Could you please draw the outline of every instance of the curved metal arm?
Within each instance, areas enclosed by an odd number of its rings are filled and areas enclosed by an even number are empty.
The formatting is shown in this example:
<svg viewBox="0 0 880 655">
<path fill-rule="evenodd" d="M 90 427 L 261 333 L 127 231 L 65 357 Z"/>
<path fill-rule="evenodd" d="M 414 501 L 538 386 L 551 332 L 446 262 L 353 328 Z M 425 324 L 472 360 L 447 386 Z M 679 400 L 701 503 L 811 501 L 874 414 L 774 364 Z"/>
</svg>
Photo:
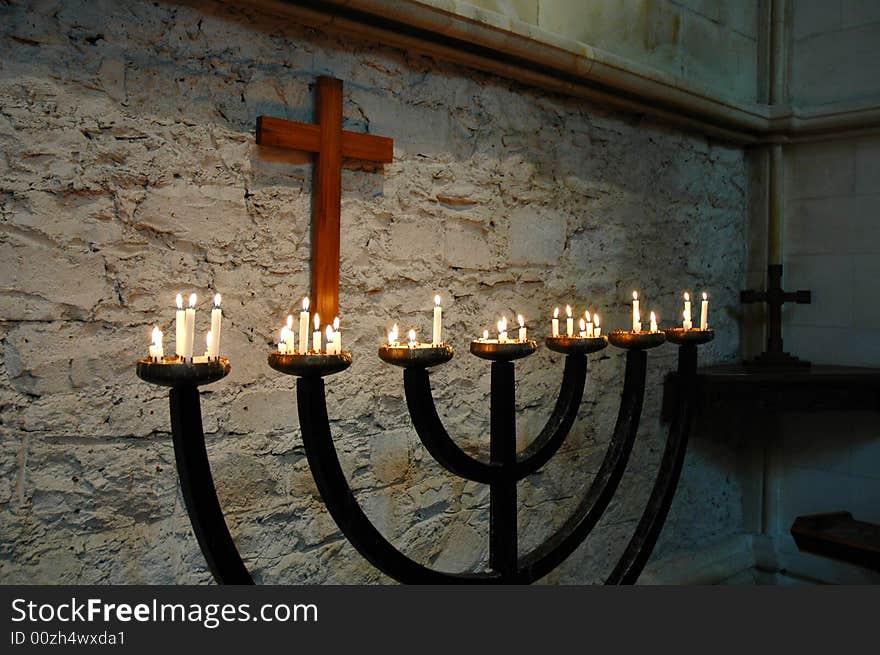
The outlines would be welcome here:
<svg viewBox="0 0 880 655">
<path fill-rule="evenodd" d="M 629 458 L 639 425 L 645 388 L 647 354 L 644 350 L 629 350 L 627 354 L 625 378 L 617 420 L 612 438 L 602 464 L 584 499 L 573 514 L 559 530 L 540 546 L 520 559 L 517 574 L 517 583 L 529 584 L 546 575 L 568 557 L 590 533 L 605 511 L 617 488 Z"/>
<path fill-rule="evenodd" d="M 646 508 L 634 534 L 616 567 L 605 582 L 610 585 L 634 584 L 638 578 L 649 558 L 661 532 L 677 488 L 686 451 L 693 410 L 696 384 L 697 346 L 686 344 L 679 347 L 678 370 L 678 380 L 679 386 L 676 412 L 670 427 L 666 446 L 658 475 Z"/>
<path fill-rule="evenodd" d="M 491 483 L 499 479 L 501 468 L 496 465 L 482 462 L 470 456 L 461 449 L 447 433 L 437 412 L 432 393 L 427 368 L 409 368 L 404 370 L 404 387 L 409 413 L 418 436 L 429 453 L 445 468 L 452 473 L 469 480 L 482 483 Z"/>
<path fill-rule="evenodd" d="M 517 455 L 516 462 L 511 468 L 515 479 L 520 480 L 541 468 L 551 459 L 565 440 L 578 414 L 586 382 L 587 370 L 587 355 L 567 355 L 560 392 L 553 412 L 541 432 L 530 445 Z"/>
<path fill-rule="evenodd" d="M 170 413 L 176 464 L 183 497 L 194 532 L 211 573 L 219 584 L 255 584 L 245 566 L 230 534 L 218 499 L 207 455 L 202 424 L 199 392 L 196 386 L 181 386 L 170 389 Z"/>
<path fill-rule="evenodd" d="M 297 378 L 298 413 L 307 458 L 318 489 L 331 515 L 342 532 L 355 548 L 372 564 L 391 577 L 405 584 L 466 584 L 495 583 L 500 577 L 493 573 L 445 573 L 432 570 L 412 560 L 398 550 L 374 527 L 359 505 L 350 488 L 340 465 L 330 431 L 323 378 Z"/>
</svg>

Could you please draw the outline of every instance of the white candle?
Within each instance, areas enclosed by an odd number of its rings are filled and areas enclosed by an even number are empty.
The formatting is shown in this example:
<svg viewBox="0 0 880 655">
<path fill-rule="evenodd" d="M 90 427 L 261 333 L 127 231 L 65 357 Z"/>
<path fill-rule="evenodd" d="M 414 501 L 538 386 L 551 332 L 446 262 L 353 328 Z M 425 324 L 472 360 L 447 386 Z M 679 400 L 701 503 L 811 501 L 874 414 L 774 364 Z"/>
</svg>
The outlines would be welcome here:
<svg viewBox="0 0 880 655">
<path fill-rule="evenodd" d="M 164 356 L 163 345 L 163 335 L 158 326 L 154 326 L 151 336 L 152 336 L 152 343 L 150 349 L 150 354 L 154 361 L 158 362 Z"/>
<path fill-rule="evenodd" d="M 286 326 L 281 328 L 278 350 L 281 354 L 292 354 L 288 347 L 288 343 L 290 338 L 290 331 Z"/>
<path fill-rule="evenodd" d="M 176 345 L 175 354 L 179 357 L 185 357 L 186 325 L 185 312 L 183 308 L 183 302 L 182 295 L 178 293 L 176 297 L 176 302 L 177 308 L 175 326 Z"/>
<path fill-rule="evenodd" d="M 559 337 L 559 322 L 558 318 L 559 312 L 559 307 L 555 307 L 552 322 L 552 329 L 551 333 L 553 337 Z"/>
<path fill-rule="evenodd" d="M 688 291 L 683 294 L 684 299 L 684 303 L 683 320 L 682 325 L 683 329 L 688 330 L 692 329 L 692 314 L 690 297 Z"/>
<path fill-rule="evenodd" d="M 440 305 L 441 299 L 439 295 L 435 295 L 434 299 L 435 305 L 433 312 L 433 334 L 432 343 L 434 346 L 438 346 L 443 342 L 441 341 L 442 335 L 442 309 Z"/>
<path fill-rule="evenodd" d="M 498 341 L 503 342 L 508 340 L 507 325 L 507 320 L 505 315 L 497 324 L 498 334 Z"/>
<path fill-rule="evenodd" d="M 701 309 L 700 330 L 708 330 L 708 295 L 705 291 L 702 295 Z"/>
<path fill-rule="evenodd" d="M 295 351 L 295 335 L 293 329 L 293 315 L 287 315 L 285 331 L 284 330 L 282 339 L 285 343 L 285 352 L 292 355 Z"/>
<path fill-rule="evenodd" d="M 409 348 L 414 348 L 416 345 L 416 333 L 414 329 L 410 329 L 408 333 L 408 344 Z"/>
<path fill-rule="evenodd" d="M 524 318 L 520 313 L 517 318 L 518 318 L 519 327 L 518 338 L 519 341 L 524 342 L 527 340 L 527 328 L 525 327 Z"/>
<path fill-rule="evenodd" d="M 574 330 L 574 323 L 572 315 L 572 310 L 570 305 L 566 305 L 566 310 L 567 320 L 566 322 L 567 326 L 566 333 L 569 337 L 573 336 Z"/>
<path fill-rule="evenodd" d="M 312 335 L 312 350 L 316 352 L 316 353 L 321 351 L 321 342 L 320 319 L 319 314 L 315 312 L 313 321 L 314 323 L 314 331 Z"/>
<path fill-rule="evenodd" d="M 578 335 L 582 338 L 586 338 L 588 335 L 586 329 L 586 324 L 584 318 L 580 318 L 579 323 L 580 330 Z"/>
<path fill-rule="evenodd" d="M 598 313 L 593 315 L 594 326 L 593 333 L 592 337 L 597 337 L 601 336 L 600 319 Z"/>
<path fill-rule="evenodd" d="M 210 353 L 213 352 L 213 334 L 212 330 L 208 330 L 206 334 L 206 347 L 205 356 L 210 360 L 212 356 Z"/>
<path fill-rule="evenodd" d="M 302 302 L 302 310 L 299 319 L 299 352 L 303 354 L 307 353 L 308 347 L 309 313 L 309 301 L 308 297 L 305 297 Z"/>
<path fill-rule="evenodd" d="M 650 312 L 650 331 L 652 332 L 656 332 L 658 331 L 658 327 L 655 312 L 651 311 L 653 312 Z"/>
<path fill-rule="evenodd" d="M 635 291 L 633 291 L 632 322 L 632 332 L 641 332 L 641 322 L 640 317 L 639 306 L 638 293 Z"/>
<path fill-rule="evenodd" d="M 332 326 L 328 325 L 325 330 L 326 336 L 326 354 L 331 355 L 336 354 L 334 334 Z"/>
<path fill-rule="evenodd" d="M 212 335 L 212 345 L 207 354 L 209 358 L 219 358 L 220 354 L 220 345 L 221 327 L 222 311 L 220 307 L 221 301 L 221 295 L 217 292 L 214 297 L 214 306 L 211 313 L 211 326 L 210 330 Z"/>
<path fill-rule="evenodd" d="M 336 355 L 341 354 L 342 350 L 341 341 L 341 332 L 339 328 L 340 324 L 339 317 L 335 317 L 333 323 L 334 345 L 334 351 Z"/>
<path fill-rule="evenodd" d="M 585 326 L 586 336 L 592 336 L 593 332 L 593 325 L 589 310 L 587 311 L 585 313 Z"/>
<path fill-rule="evenodd" d="M 195 323 L 195 312 L 194 308 L 197 301 L 196 293 L 192 293 L 189 298 L 189 306 L 185 311 L 185 319 L 186 331 L 184 347 L 184 355 L 186 359 L 191 361 L 193 357 L 194 345 Z"/>
</svg>

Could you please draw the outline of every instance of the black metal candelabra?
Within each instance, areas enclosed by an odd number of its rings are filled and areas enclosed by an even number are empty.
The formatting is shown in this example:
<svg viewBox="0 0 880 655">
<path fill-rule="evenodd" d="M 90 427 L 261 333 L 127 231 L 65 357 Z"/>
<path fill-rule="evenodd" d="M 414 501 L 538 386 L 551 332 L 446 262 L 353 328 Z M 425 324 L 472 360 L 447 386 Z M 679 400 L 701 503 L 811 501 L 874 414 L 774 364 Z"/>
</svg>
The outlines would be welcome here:
<svg viewBox="0 0 880 655">
<path fill-rule="evenodd" d="M 491 361 L 489 461 L 478 460 L 461 449 L 445 430 L 434 404 L 428 369 L 448 361 L 455 355 L 449 345 L 435 347 L 383 346 L 378 350 L 381 360 L 403 368 L 404 388 L 408 410 L 417 434 L 429 453 L 452 474 L 490 486 L 489 567 L 486 571 L 449 573 L 433 570 L 409 558 L 385 538 L 363 512 L 344 475 L 332 440 L 323 377 L 346 370 L 351 364 L 351 354 L 269 354 L 270 367 L 297 377 L 298 414 L 307 459 L 320 495 L 341 532 L 371 564 L 399 582 L 413 584 L 530 584 L 549 573 L 568 557 L 593 530 L 615 494 L 628 461 L 640 421 L 646 381 L 647 350 L 668 341 L 679 345 L 677 404 L 655 485 L 635 532 L 605 584 L 633 584 L 638 578 L 658 539 L 678 485 L 692 418 L 696 384 L 697 346 L 713 339 L 714 331 L 673 329 L 662 332 L 612 332 L 607 338 L 549 337 L 547 347 L 566 356 L 561 387 L 553 412 L 536 439 L 520 453 L 516 452 L 514 360 L 531 355 L 537 348 L 535 341 L 473 341 L 470 350 L 474 355 Z M 568 435 L 578 413 L 587 378 L 589 354 L 604 349 L 609 343 L 627 350 L 623 389 L 615 428 L 600 469 L 571 517 L 539 546 L 521 556 L 518 551 L 516 484 L 551 460 Z M 177 468 L 184 500 L 195 534 L 215 580 L 221 584 L 253 584 L 253 580 L 235 546 L 218 500 L 205 447 L 198 387 L 220 379 L 230 372 L 227 359 L 192 364 L 168 357 L 159 363 L 146 359 L 138 362 L 137 375 L 148 382 L 170 386 L 170 415 Z"/>
</svg>

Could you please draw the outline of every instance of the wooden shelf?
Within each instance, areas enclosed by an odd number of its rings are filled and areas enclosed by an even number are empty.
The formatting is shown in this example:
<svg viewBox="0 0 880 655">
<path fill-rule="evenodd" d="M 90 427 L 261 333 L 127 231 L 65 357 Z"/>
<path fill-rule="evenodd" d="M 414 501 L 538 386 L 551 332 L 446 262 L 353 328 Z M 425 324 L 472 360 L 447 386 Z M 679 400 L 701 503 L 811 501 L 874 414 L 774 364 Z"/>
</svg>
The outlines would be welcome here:
<svg viewBox="0 0 880 655">
<path fill-rule="evenodd" d="M 768 412 L 791 411 L 880 410 L 880 369 L 823 365 L 816 365 L 783 369 L 770 368 L 737 363 L 705 367 L 698 370 L 699 411 L 733 407 L 747 407 L 751 410 Z M 668 421 L 675 406 L 676 378 L 675 373 L 668 375 L 665 383 L 662 418 Z"/>
<path fill-rule="evenodd" d="M 838 512 L 797 517 L 790 530 L 799 549 L 803 551 L 844 561 L 875 570 L 880 571 L 880 525 L 855 520 L 850 512 Z"/>
</svg>

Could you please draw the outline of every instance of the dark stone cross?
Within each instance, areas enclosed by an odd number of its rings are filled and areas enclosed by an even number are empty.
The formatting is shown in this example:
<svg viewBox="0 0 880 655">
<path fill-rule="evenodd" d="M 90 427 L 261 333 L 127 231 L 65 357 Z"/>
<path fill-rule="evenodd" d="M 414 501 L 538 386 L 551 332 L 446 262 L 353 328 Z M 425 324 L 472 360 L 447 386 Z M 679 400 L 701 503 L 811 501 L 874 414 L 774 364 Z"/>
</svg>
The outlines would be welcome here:
<svg viewBox="0 0 880 655">
<path fill-rule="evenodd" d="M 741 303 L 765 302 L 767 306 L 768 320 L 767 350 L 754 359 L 745 363 L 774 366 L 789 366 L 794 365 L 809 366 L 809 362 L 798 358 L 788 353 L 783 351 L 782 326 L 782 305 L 787 302 L 795 302 L 801 304 L 811 304 L 811 292 L 807 290 L 801 290 L 794 292 L 787 292 L 782 289 L 782 277 L 783 267 L 779 264 L 769 264 L 768 268 L 767 291 L 745 290 L 741 291 Z"/>
<path fill-rule="evenodd" d="M 343 159 L 353 159 L 378 163 L 390 163 L 393 159 L 393 140 L 386 137 L 342 131 L 343 97 L 342 81 L 332 77 L 322 76 L 317 79 L 317 124 L 310 124 L 263 116 L 257 118 L 256 141 L 259 145 L 272 146 L 316 153 L 311 230 L 311 282 L 310 295 L 313 311 L 318 313 L 325 324 L 330 324 L 339 313 L 339 278 L 341 195 Z"/>
</svg>

